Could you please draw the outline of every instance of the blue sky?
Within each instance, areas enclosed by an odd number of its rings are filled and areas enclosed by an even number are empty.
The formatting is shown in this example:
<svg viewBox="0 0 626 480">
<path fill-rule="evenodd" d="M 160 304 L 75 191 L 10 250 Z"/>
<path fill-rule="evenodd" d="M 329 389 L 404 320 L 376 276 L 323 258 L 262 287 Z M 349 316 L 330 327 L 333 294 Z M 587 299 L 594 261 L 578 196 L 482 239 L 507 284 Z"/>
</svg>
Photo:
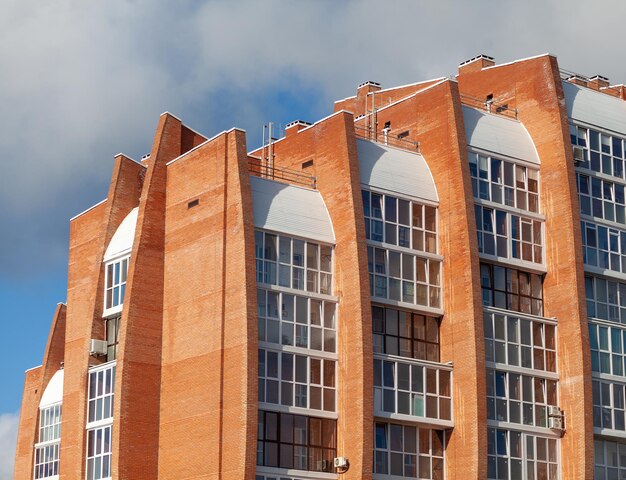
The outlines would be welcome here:
<svg viewBox="0 0 626 480">
<path fill-rule="evenodd" d="M 68 219 L 106 197 L 113 156 L 120 151 L 138 159 L 149 150 L 159 114 L 168 110 L 208 137 L 234 126 L 246 129 L 249 149 L 260 145 L 262 125 L 270 121 L 284 124 L 296 119 L 314 121 L 332 112 L 332 101 L 354 94 L 356 85 L 366 80 L 380 81 L 385 87 L 456 74 L 457 64 L 480 53 L 491 55 L 500 63 L 548 52 L 558 56 L 561 67 L 588 75 L 603 74 L 614 83 L 626 83 L 626 68 L 621 50 L 626 4 L 620 0 L 595 2 L 591 17 L 589 1 L 451 1 L 391 0 L 387 1 L 267 0 L 157 2 L 145 0 L 103 2 L 0 0 L 0 259 L 0 299 L 5 307 L 4 334 L 0 340 L 0 452 L 12 447 L 25 370 L 40 363 L 55 305 L 66 300 Z M 10 470 L 11 454 L 0 458 L 0 479 Z"/>
</svg>

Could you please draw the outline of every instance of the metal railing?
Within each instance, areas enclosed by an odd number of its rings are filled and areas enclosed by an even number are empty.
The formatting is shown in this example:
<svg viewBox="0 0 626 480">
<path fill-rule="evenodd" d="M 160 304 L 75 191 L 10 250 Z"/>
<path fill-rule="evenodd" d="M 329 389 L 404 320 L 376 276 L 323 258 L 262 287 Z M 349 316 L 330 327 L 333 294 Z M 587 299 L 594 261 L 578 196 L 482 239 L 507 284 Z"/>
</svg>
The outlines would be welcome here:
<svg viewBox="0 0 626 480">
<path fill-rule="evenodd" d="M 419 142 L 414 141 L 407 138 L 399 138 L 398 133 L 389 131 L 390 130 L 374 131 L 367 127 L 355 125 L 355 133 L 357 137 L 367 140 L 373 141 L 377 143 L 413 152 L 419 152 Z"/>
<path fill-rule="evenodd" d="M 517 109 L 509 107 L 508 103 L 497 103 L 490 100 L 482 100 L 465 94 L 461 94 L 461 103 L 465 105 L 491 113 L 499 114 L 511 118 L 517 119 Z"/>
<path fill-rule="evenodd" d="M 299 172 L 299 171 L 287 168 L 268 165 L 260 159 L 250 158 L 248 162 L 249 170 L 250 174 L 259 177 L 288 183 L 301 185 L 310 188 L 316 188 L 316 177 Z"/>
</svg>

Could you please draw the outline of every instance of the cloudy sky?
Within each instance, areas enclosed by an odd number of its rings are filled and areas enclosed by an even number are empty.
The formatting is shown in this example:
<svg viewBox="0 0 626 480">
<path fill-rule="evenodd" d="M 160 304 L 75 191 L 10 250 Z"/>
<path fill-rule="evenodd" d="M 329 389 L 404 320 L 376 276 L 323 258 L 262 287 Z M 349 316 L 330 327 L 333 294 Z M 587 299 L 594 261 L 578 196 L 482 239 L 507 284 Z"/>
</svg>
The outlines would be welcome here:
<svg viewBox="0 0 626 480">
<path fill-rule="evenodd" d="M 459 63 L 482 52 L 495 57 L 498 63 L 549 52 L 558 56 L 560 67 L 589 75 L 603 74 L 614 83 L 626 83 L 626 65 L 622 49 L 626 3 L 621 0 L 586 2 L 579 0 L 542 1 L 300 0 L 160 1 L 0 0 L 0 295 L 5 311 L 0 349 L 0 478 L 8 478 L 25 369 L 40 364 L 55 304 L 66 300 L 68 219 L 106 196 L 114 155 L 120 151 L 136 158 L 149 151 L 159 113 L 168 110 L 208 137 L 235 125 L 248 131 L 248 149 L 259 146 L 264 122 L 286 123 L 296 119 L 313 121 L 332 112 L 332 101 L 354 94 L 356 85 L 366 80 L 380 81 L 385 87 L 454 74 Z"/>
</svg>

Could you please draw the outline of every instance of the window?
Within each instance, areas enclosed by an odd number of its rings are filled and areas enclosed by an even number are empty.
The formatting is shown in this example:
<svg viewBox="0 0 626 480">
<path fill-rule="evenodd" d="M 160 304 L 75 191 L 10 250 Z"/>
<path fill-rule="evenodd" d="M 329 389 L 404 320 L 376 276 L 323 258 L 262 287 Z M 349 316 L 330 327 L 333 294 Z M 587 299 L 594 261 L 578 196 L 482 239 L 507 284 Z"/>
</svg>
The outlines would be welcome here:
<svg viewBox="0 0 626 480">
<path fill-rule="evenodd" d="M 585 280 L 587 307 L 587 316 L 617 322 L 626 323 L 626 284 L 593 276 L 587 275 Z"/>
<path fill-rule="evenodd" d="M 581 221 L 581 227 L 583 242 L 583 258 L 586 265 L 616 272 L 626 273 L 626 231 L 620 230 L 599 225 L 589 222 Z"/>
<path fill-rule="evenodd" d="M 255 234 L 256 254 L 257 282 L 316 293 L 327 294 L 332 294 L 332 247 L 290 237 L 256 230 Z"/>
<path fill-rule="evenodd" d="M 479 253 L 504 258 L 521 260 L 541 264 L 543 263 L 542 220 L 529 218 L 501 210 L 475 204 L 475 212 Z"/>
<path fill-rule="evenodd" d="M 592 216 L 601 219 L 626 225 L 626 205 L 624 189 L 624 185 L 614 183 L 594 177 L 577 173 L 577 183 L 581 212 L 584 215 Z"/>
<path fill-rule="evenodd" d="M 470 173 L 472 178 L 472 185 L 474 197 L 478 199 L 490 201 L 494 203 L 535 213 L 539 212 L 539 198 L 538 194 L 539 180 L 539 170 L 521 165 L 508 161 L 475 153 L 469 152 Z"/>
<path fill-rule="evenodd" d="M 333 460 L 336 456 L 336 420 L 319 418 L 260 410 L 258 420 L 257 465 L 262 466 L 325 472 L 334 472 Z"/>
<path fill-rule="evenodd" d="M 259 349 L 258 354 L 258 382 L 259 402 L 334 412 L 336 400 L 336 364 L 335 360 L 315 358 L 283 351 L 283 352 Z"/>
<path fill-rule="evenodd" d="M 117 356 L 118 345 L 119 341 L 119 333 L 121 318 L 119 315 L 114 317 L 105 319 L 105 324 L 107 344 L 107 362 L 115 360 Z"/>
<path fill-rule="evenodd" d="M 105 364 L 104 367 L 99 367 L 90 371 L 89 375 L 88 422 L 90 423 L 113 418 L 113 406 L 115 375 L 115 365 Z"/>
<path fill-rule="evenodd" d="M 550 372 L 556 372 L 556 325 L 539 320 L 534 320 L 493 312 L 485 311 L 484 316 L 484 329 L 486 361 L 494 363 Z"/>
<path fill-rule="evenodd" d="M 612 176 L 618 179 L 624 179 L 624 148 L 623 139 L 614 135 L 610 135 L 593 130 L 573 125 L 570 125 L 570 133 L 572 145 L 582 147 L 584 155 L 583 161 L 579 165 L 579 167 L 603 174 Z"/>
<path fill-rule="evenodd" d="M 396 252 L 388 249 L 368 246 L 368 270 L 370 274 L 370 294 L 375 297 L 441 309 L 441 280 L 440 275 L 441 261 L 417 256 L 407 253 Z"/>
<path fill-rule="evenodd" d="M 365 217 L 366 237 L 369 240 L 380 242 L 424 252 L 437 254 L 437 211 L 436 207 L 417 203 L 391 196 L 363 190 L 362 193 Z"/>
<path fill-rule="evenodd" d="M 112 437 L 112 428 L 110 425 L 105 427 L 93 429 L 87 431 L 87 480 L 98 480 L 111 478 L 111 465 L 112 453 L 111 443 Z"/>
<path fill-rule="evenodd" d="M 592 382 L 593 404 L 593 414 L 594 426 L 598 428 L 622 431 L 626 431 L 625 420 L 625 408 L 624 391 L 625 385 L 620 383 L 606 382 L 594 379 Z"/>
<path fill-rule="evenodd" d="M 608 326 L 589 321 L 589 329 L 592 367 L 592 371 L 602 373 L 618 376 L 626 376 L 626 353 L 624 349 L 626 345 L 626 329 L 616 326 Z"/>
<path fill-rule="evenodd" d="M 506 309 L 534 315 L 542 315 L 543 311 L 542 290 L 542 275 L 485 263 L 481 263 L 481 281 L 483 305 Z"/>
<path fill-rule="evenodd" d="M 35 455 L 34 478 L 39 479 L 47 478 L 59 475 L 60 443 L 56 442 L 45 446 L 35 447 Z"/>
<path fill-rule="evenodd" d="M 506 479 L 535 479 L 558 480 L 557 439 L 532 435 L 516 431 L 491 428 L 488 428 L 488 476 L 489 480 Z"/>
<path fill-rule="evenodd" d="M 58 440 L 60 439 L 61 417 L 62 407 L 60 403 L 40 410 L 40 420 L 39 435 L 38 439 L 39 443 L 43 443 Z"/>
<path fill-rule="evenodd" d="M 556 380 L 497 370 L 487 369 L 487 419 L 492 420 L 548 428 L 548 406 L 557 405 L 557 384 Z"/>
<path fill-rule="evenodd" d="M 444 473 L 444 453 L 446 445 L 445 431 L 419 428 L 415 426 L 390 423 L 376 422 L 374 426 L 374 478 L 376 474 L 425 479 L 443 479 Z"/>
<path fill-rule="evenodd" d="M 106 264 L 105 269 L 105 310 L 120 306 L 123 304 L 125 292 L 129 260 L 129 256 L 122 259 Z"/>
<path fill-rule="evenodd" d="M 626 478 L 626 444 L 596 439 L 594 441 L 594 478 L 598 480 L 604 480 L 616 478 Z"/>
<path fill-rule="evenodd" d="M 53 477 L 59 474 L 60 447 L 61 419 L 62 407 L 60 403 L 55 405 L 41 409 L 39 413 L 39 429 L 38 442 L 35 446 L 34 478 L 36 479 Z"/>
<path fill-rule="evenodd" d="M 331 353 L 336 353 L 336 303 L 329 301 L 316 299 L 258 288 L 257 292 L 258 314 L 258 329 L 259 341 L 281 345 L 298 347 Z"/>
<path fill-rule="evenodd" d="M 451 371 L 447 369 L 430 367 L 411 362 L 394 361 L 375 357 L 374 362 L 374 406 L 376 414 L 397 414 L 445 420 L 451 420 Z"/>
<path fill-rule="evenodd" d="M 387 308 L 379 306 L 372 306 L 373 338 L 374 352 L 438 362 L 439 358 L 439 322 L 437 318 L 409 312 L 392 308 Z"/>
</svg>

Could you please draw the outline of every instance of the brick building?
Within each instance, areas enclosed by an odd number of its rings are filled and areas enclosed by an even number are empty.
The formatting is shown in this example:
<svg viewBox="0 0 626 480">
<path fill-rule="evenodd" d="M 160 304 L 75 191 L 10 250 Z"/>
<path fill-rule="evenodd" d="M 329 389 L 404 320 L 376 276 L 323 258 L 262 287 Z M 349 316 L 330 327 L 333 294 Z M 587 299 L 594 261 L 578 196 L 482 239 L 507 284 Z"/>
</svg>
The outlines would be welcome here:
<svg viewBox="0 0 626 480">
<path fill-rule="evenodd" d="M 370 81 L 359 86 L 355 96 L 335 102 L 335 113 L 313 124 L 297 121 L 287 126 L 284 138 L 248 153 L 244 131 L 234 129 L 207 139 L 168 113 L 161 115 L 150 154 L 137 162 L 121 154 L 116 157 L 107 198 L 71 220 L 67 303 L 56 309 L 42 365 L 26 372 L 14 479 L 231 479 L 268 480 L 440 478 L 608 479 L 626 476 L 626 203 L 625 194 L 626 116 L 625 89 L 600 76 L 589 78 L 561 71 L 554 56 L 544 55 L 501 65 L 484 55 L 462 63 L 457 76 L 386 89 Z M 350 464 L 335 468 L 336 457 Z"/>
</svg>

